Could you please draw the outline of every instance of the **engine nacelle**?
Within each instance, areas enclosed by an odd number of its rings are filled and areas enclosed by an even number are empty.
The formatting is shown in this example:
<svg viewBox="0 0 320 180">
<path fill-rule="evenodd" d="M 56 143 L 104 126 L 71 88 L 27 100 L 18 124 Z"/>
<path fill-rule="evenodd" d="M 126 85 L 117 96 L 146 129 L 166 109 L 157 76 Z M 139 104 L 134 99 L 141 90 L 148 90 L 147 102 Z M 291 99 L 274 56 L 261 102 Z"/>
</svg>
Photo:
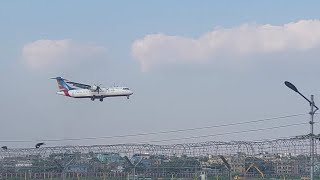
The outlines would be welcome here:
<svg viewBox="0 0 320 180">
<path fill-rule="evenodd" d="M 95 91 L 99 88 L 98 87 L 94 85 L 90 87 L 90 90 Z"/>
</svg>

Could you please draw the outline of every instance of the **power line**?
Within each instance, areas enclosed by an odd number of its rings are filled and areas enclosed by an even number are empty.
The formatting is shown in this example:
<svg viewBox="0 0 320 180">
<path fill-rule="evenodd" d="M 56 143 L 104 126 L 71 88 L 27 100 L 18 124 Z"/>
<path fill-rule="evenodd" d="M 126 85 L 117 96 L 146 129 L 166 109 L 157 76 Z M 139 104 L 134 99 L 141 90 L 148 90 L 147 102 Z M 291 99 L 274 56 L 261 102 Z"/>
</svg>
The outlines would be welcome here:
<svg viewBox="0 0 320 180">
<path fill-rule="evenodd" d="M 304 124 L 309 124 L 307 123 L 295 123 L 297 124 L 292 124 L 279 126 L 266 128 L 254 129 L 248 130 L 238 131 L 223 133 L 214 134 L 208 135 L 196 136 L 181 138 L 166 139 L 160 140 L 153 140 L 146 142 L 139 142 L 139 144 L 141 143 L 160 142 L 175 141 L 180 140 L 184 140 L 195 139 L 207 137 L 212 137 L 226 135 L 235 134 L 251 132 L 261 131 L 265 130 L 269 130 L 283 128 L 287 127 L 296 126 Z"/>
<path fill-rule="evenodd" d="M 120 135 L 110 136 L 94 137 L 74 138 L 53 139 L 49 139 L 31 140 L 0 140 L 0 142 L 9 143 L 19 143 L 34 142 L 41 141 L 50 142 L 71 141 L 87 140 L 106 139 L 117 138 L 132 137 L 143 136 L 152 135 L 163 134 L 174 133 L 191 131 L 200 130 L 206 129 L 223 127 L 239 125 L 249 124 L 253 123 L 269 121 L 283 119 L 294 117 L 296 117 L 308 114 L 309 113 L 301 113 L 299 114 L 289 115 L 260 119 L 256 120 L 248 121 L 233 123 L 217 125 L 208 126 L 195 128 L 179 129 L 175 130 L 161 131 L 156 132 L 140 133 L 134 134 Z"/>
</svg>

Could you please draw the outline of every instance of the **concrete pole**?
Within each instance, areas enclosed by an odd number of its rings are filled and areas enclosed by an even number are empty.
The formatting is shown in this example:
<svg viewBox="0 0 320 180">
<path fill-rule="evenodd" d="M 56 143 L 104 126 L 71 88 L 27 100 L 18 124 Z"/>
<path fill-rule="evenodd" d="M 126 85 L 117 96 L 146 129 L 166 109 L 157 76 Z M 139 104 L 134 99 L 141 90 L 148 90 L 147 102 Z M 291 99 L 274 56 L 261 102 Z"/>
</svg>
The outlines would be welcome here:
<svg viewBox="0 0 320 180">
<path fill-rule="evenodd" d="M 314 180 L 314 125 L 313 127 L 314 123 L 314 116 L 315 112 L 314 107 L 314 97 L 315 96 L 311 95 L 311 101 L 310 108 L 311 106 L 310 115 L 310 123 L 309 121 L 310 127 L 310 180 Z"/>
</svg>

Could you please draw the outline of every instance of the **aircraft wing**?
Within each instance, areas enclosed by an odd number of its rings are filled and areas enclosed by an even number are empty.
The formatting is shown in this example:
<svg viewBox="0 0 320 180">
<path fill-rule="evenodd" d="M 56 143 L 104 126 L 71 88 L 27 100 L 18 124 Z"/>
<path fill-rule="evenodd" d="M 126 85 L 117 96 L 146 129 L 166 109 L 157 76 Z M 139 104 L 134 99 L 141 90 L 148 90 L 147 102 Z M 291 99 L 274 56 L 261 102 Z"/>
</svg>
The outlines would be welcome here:
<svg viewBox="0 0 320 180">
<path fill-rule="evenodd" d="M 79 88 L 86 89 L 90 89 L 91 87 L 91 85 L 88 85 L 75 82 L 67 81 L 67 83 Z"/>
</svg>

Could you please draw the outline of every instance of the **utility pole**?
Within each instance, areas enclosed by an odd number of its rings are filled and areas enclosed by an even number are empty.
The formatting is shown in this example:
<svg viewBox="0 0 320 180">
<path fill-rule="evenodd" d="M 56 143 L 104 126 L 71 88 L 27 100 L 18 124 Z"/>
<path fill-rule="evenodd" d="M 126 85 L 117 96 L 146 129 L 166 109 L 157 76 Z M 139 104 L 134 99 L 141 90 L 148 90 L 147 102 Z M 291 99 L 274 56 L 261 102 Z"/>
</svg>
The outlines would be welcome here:
<svg viewBox="0 0 320 180">
<path fill-rule="evenodd" d="M 310 108 L 311 106 L 310 115 L 310 123 L 309 121 L 310 127 L 310 165 L 311 163 L 310 172 L 310 180 L 313 180 L 314 178 L 314 116 L 315 112 L 319 109 L 315 106 L 314 100 L 314 96 L 312 95 L 311 94 L 311 99 Z M 316 109 L 313 108 L 316 107 Z"/>
<path fill-rule="evenodd" d="M 311 96 L 311 100 L 310 100 L 307 98 L 301 93 L 298 90 L 293 84 L 287 81 L 285 81 L 285 85 L 297 93 L 301 96 L 306 100 L 309 102 L 310 106 L 310 110 L 309 115 L 310 113 L 310 119 L 309 123 L 310 125 L 310 135 L 309 133 L 310 139 L 310 180 L 314 180 L 314 135 L 314 116 L 315 112 L 319 109 L 315 104 L 314 100 L 314 96 L 312 94 Z"/>
</svg>

